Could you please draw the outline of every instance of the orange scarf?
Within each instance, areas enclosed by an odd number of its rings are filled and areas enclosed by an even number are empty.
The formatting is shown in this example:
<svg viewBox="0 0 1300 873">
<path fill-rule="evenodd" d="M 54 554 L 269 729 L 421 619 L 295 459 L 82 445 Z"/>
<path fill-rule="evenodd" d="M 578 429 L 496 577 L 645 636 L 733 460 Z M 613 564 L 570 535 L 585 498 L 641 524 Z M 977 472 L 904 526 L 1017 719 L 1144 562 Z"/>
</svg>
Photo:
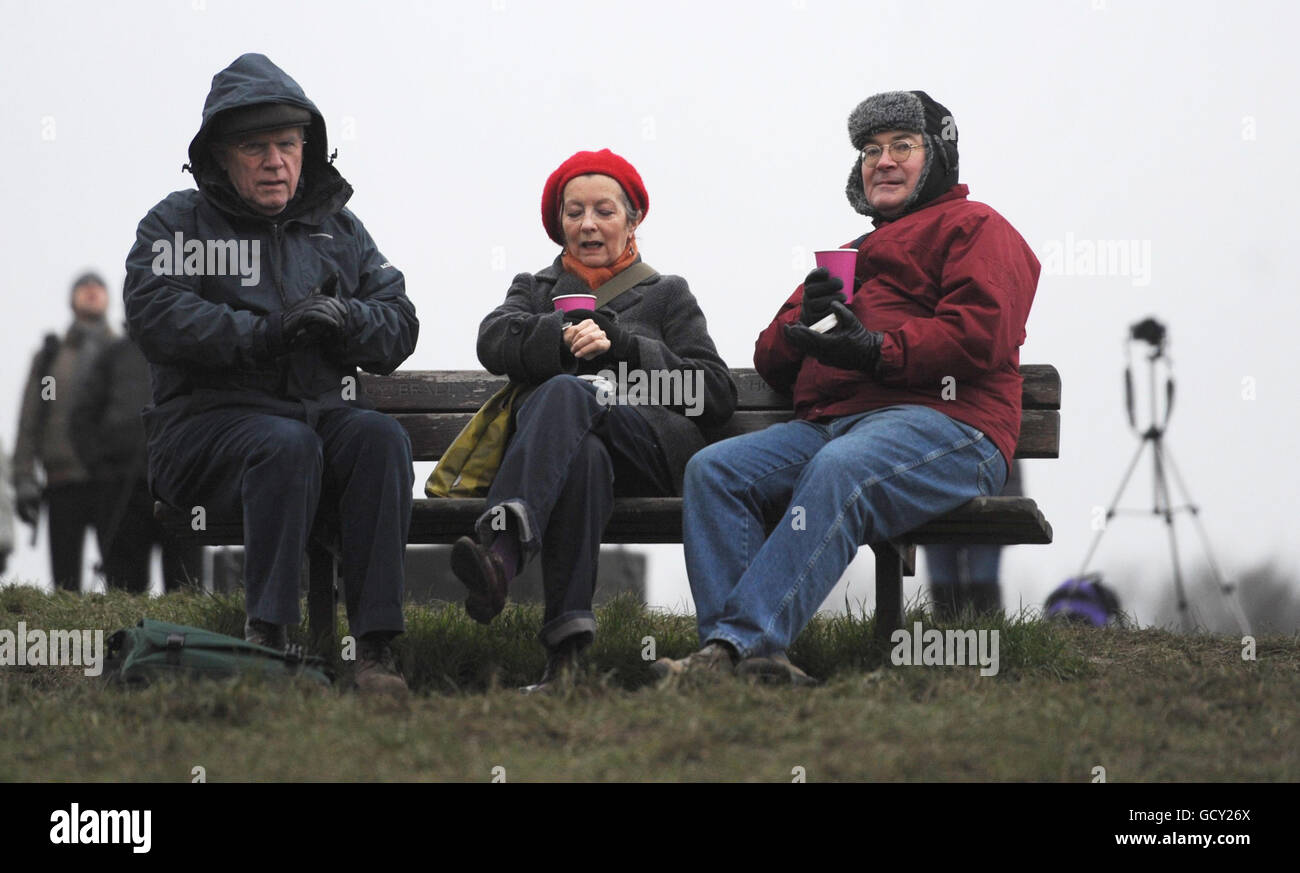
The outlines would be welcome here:
<svg viewBox="0 0 1300 873">
<path fill-rule="evenodd" d="M 616 259 L 614 263 L 606 267 L 589 267 L 571 255 L 566 248 L 562 256 L 562 266 L 569 272 L 584 280 L 590 289 L 595 290 L 608 281 L 615 275 L 632 265 L 636 261 L 638 254 L 634 236 L 632 236 L 625 251 Z"/>
</svg>

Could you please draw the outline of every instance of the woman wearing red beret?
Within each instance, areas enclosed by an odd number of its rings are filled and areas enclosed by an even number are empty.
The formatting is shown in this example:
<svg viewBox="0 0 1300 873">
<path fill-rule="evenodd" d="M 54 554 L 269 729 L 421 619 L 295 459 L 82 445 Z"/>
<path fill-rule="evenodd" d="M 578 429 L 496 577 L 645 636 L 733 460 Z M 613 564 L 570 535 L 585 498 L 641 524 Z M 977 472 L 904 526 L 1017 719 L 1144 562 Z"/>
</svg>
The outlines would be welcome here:
<svg viewBox="0 0 1300 873">
<path fill-rule="evenodd" d="M 463 537 L 453 547 L 452 568 L 469 590 L 465 608 L 476 620 L 487 624 L 503 609 L 510 581 L 533 556 L 541 555 L 545 608 L 540 638 L 548 653 L 545 676 L 526 690 L 551 690 L 576 664 L 578 653 L 593 641 L 596 627 L 592 605 L 600 540 L 612 511 L 615 489 L 624 496 L 679 496 L 686 462 L 706 441 L 699 427 L 724 423 L 733 413 L 737 390 L 707 331 L 705 317 L 682 277 L 658 274 L 641 263 L 634 233 L 648 211 L 648 193 L 633 165 L 607 150 L 575 153 L 552 173 L 543 188 L 542 226 L 563 251 L 551 265 L 537 273 L 516 275 L 504 300 L 480 325 L 476 353 L 487 370 L 528 386 L 526 397 L 516 400 L 515 428 L 477 524 L 478 539 Z M 602 303 L 592 310 L 559 311 L 554 299 L 569 294 L 598 294 Z M 636 390 L 636 383 L 663 387 L 654 394 Z M 633 283 L 605 303 L 611 290 Z"/>
</svg>

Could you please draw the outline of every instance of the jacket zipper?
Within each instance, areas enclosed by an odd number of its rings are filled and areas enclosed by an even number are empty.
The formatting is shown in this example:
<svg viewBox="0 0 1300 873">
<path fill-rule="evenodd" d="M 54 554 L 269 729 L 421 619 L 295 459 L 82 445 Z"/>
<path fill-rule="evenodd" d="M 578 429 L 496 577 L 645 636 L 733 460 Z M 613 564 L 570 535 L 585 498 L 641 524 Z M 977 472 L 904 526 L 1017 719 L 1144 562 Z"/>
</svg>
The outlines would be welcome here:
<svg viewBox="0 0 1300 873">
<path fill-rule="evenodd" d="M 283 284 L 282 270 L 279 257 L 282 242 L 281 237 L 280 224 L 272 222 L 271 226 L 272 230 L 272 255 L 271 262 L 273 280 L 283 308 L 287 308 L 288 302 L 285 296 Z"/>
</svg>

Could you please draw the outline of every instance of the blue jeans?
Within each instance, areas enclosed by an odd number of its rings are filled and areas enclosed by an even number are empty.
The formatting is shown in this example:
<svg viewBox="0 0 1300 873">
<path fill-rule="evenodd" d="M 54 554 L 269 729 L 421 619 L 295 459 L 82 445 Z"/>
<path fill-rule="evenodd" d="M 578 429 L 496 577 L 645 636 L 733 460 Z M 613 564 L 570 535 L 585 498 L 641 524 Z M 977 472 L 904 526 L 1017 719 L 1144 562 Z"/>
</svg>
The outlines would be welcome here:
<svg viewBox="0 0 1300 873">
<path fill-rule="evenodd" d="M 683 518 L 685 559 L 696 607 L 700 641 L 721 640 L 732 644 L 743 658 L 787 650 L 832 589 L 862 544 L 894 538 L 977 497 L 1001 493 L 1007 467 L 997 447 L 980 431 L 925 406 L 894 406 L 819 423 L 797 420 L 710 445 L 691 458 L 685 473 Z"/>
</svg>

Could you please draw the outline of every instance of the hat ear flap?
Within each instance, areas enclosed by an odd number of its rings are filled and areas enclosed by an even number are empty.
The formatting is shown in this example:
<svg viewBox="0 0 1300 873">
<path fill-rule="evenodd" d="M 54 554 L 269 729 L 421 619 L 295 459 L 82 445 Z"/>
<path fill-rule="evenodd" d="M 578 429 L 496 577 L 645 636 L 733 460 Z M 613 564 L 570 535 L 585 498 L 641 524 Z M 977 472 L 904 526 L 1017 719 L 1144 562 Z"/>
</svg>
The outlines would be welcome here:
<svg viewBox="0 0 1300 873">
<path fill-rule="evenodd" d="M 937 148 L 935 137 L 928 133 L 921 133 L 924 146 L 923 153 L 923 165 L 913 189 L 904 203 L 900 214 L 906 214 L 919 204 L 926 202 L 936 196 L 928 191 L 927 187 L 934 175 L 935 152 Z"/>
<path fill-rule="evenodd" d="M 945 182 L 945 190 L 958 182 L 958 157 L 955 140 L 951 140 L 941 137 L 936 138 L 931 134 L 926 137 L 936 143 L 935 149 L 942 158 L 943 178 Z"/>
<path fill-rule="evenodd" d="M 873 218 L 877 217 L 877 213 L 870 207 L 865 195 L 862 176 L 862 166 L 863 160 L 860 153 L 854 164 L 848 179 L 845 192 L 849 202 L 856 212 L 865 216 Z"/>
</svg>

